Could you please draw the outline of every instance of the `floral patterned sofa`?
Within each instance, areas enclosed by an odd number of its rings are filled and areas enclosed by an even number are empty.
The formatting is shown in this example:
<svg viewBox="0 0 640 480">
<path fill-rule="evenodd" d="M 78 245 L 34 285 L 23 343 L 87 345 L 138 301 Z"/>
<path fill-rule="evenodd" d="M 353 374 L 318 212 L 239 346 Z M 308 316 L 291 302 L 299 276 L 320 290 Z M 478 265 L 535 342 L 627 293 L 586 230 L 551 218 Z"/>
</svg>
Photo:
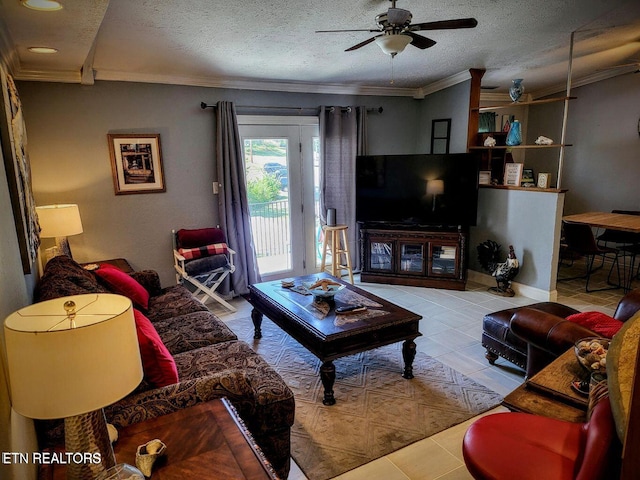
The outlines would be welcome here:
<svg viewBox="0 0 640 480">
<path fill-rule="evenodd" d="M 129 274 L 148 294 L 148 304 L 144 312 L 175 362 L 179 382 L 159 387 L 152 385 L 147 377 L 144 353 L 143 362 L 146 376 L 136 390 L 123 399 L 105 409 L 106 420 L 118 427 L 142 421 L 223 396 L 231 401 L 276 471 L 283 478 L 287 478 L 290 462 L 290 429 L 293 423 L 295 406 L 293 394 L 279 375 L 246 343 L 238 340 L 234 333 L 181 285 L 162 288 L 157 273 L 150 269 Z M 49 261 L 35 292 L 35 302 L 66 296 L 100 292 L 123 293 L 99 276 L 97 271 L 87 270 L 68 257 L 58 256 Z M 41 447 L 46 448 L 63 442 L 63 426 L 61 422 L 41 421 L 38 425 Z"/>
</svg>

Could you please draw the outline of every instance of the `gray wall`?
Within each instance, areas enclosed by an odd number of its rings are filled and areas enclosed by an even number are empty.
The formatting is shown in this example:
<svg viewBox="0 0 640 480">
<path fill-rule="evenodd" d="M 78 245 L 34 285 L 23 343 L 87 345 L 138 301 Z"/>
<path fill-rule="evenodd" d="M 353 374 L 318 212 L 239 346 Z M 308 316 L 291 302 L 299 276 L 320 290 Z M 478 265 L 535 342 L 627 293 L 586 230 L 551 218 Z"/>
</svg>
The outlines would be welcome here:
<svg viewBox="0 0 640 480">
<path fill-rule="evenodd" d="M 32 302 L 33 275 L 24 275 L 12 211 L 5 169 L 1 151 L 0 152 L 0 233 L 0 290 L 0 322 L 4 325 L 4 319 L 10 314 Z M 27 451 L 33 451 L 34 445 L 30 423 L 11 411 L 4 344 L 4 329 L 0 324 L 0 373 L 0 451 L 4 452 Z M 13 466 L 0 462 L 0 479 L 35 478 L 34 465 Z M 19 424 L 25 422 L 21 429 Z"/>
<path fill-rule="evenodd" d="M 214 152 L 214 115 L 211 109 L 201 110 L 200 102 L 214 103 L 220 100 L 233 100 L 239 105 L 314 107 L 321 105 L 363 105 L 384 108 L 383 114 L 372 113 L 369 117 L 369 150 L 371 154 L 415 153 L 417 132 L 421 131 L 419 113 L 421 102 L 410 98 L 390 97 L 361 97 L 309 94 L 294 94 L 116 82 L 97 82 L 92 86 L 30 82 L 19 82 L 18 87 L 24 105 L 33 175 L 33 186 L 37 204 L 78 203 L 85 233 L 69 238 L 74 258 L 81 262 L 120 257 L 127 258 L 136 269 L 149 268 L 159 271 L 164 285 L 174 282 L 170 234 L 172 228 L 189 228 L 216 225 L 217 202 L 211 191 L 215 173 Z M 114 195 L 106 133 L 160 133 L 167 192 L 158 194 Z"/>
<path fill-rule="evenodd" d="M 640 74 L 631 73 L 574 89 L 570 93 L 578 98 L 569 102 L 567 133 L 567 142 L 574 145 L 565 149 L 565 157 L 561 187 L 567 189 L 564 214 L 570 214 L 591 211 L 608 211 L 615 209 L 640 210 L 640 197 L 638 193 L 637 180 L 640 176 L 640 139 L 637 128 L 640 115 Z M 562 103 L 529 108 L 529 141 L 533 141 L 539 135 L 546 135 L 559 142 Z M 528 152 L 524 163 L 538 171 L 553 172 L 554 186 L 557 168 L 557 155 Z"/>
<path fill-rule="evenodd" d="M 467 146 L 467 131 L 469 111 L 470 80 L 440 91 L 436 92 L 426 97 L 421 101 L 420 114 L 417 134 L 417 152 L 424 153 L 431 153 L 431 139 L 432 119 L 451 119 L 450 153 L 459 153 L 466 152 Z"/>
</svg>

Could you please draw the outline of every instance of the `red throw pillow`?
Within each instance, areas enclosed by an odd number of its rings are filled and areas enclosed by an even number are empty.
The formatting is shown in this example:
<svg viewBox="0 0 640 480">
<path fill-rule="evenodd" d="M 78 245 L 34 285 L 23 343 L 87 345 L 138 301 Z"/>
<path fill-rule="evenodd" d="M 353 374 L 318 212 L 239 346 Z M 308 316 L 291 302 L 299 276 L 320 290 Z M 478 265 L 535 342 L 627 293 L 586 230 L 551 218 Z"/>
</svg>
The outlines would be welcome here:
<svg viewBox="0 0 640 480">
<path fill-rule="evenodd" d="M 565 319 L 567 320 L 576 323 L 591 330 L 599 335 L 608 338 L 612 338 L 622 326 L 623 322 L 607 315 L 601 312 L 593 311 L 588 312 L 582 312 L 571 315 Z"/>
<path fill-rule="evenodd" d="M 228 247 L 226 243 L 218 243 L 189 249 L 185 248 L 180 248 L 177 253 L 181 254 L 187 260 L 195 259 L 213 255 L 222 254 L 226 254 L 228 251 Z"/>
<path fill-rule="evenodd" d="M 135 306 L 144 310 L 148 309 L 150 294 L 139 282 L 126 273 L 113 266 L 106 267 L 102 266 L 94 272 L 108 287 L 112 292 L 128 297 L 133 302 Z"/>
<path fill-rule="evenodd" d="M 204 228 L 202 229 L 181 229 L 177 231 L 177 242 L 179 248 L 193 248 L 218 243 L 226 242 L 225 236 L 222 230 L 218 228 Z"/>
<path fill-rule="evenodd" d="M 134 315 L 144 374 L 145 379 L 151 384 L 156 387 L 161 387 L 179 382 L 177 367 L 172 356 L 162 341 L 154 326 L 146 316 L 136 309 L 134 309 Z"/>
</svg>

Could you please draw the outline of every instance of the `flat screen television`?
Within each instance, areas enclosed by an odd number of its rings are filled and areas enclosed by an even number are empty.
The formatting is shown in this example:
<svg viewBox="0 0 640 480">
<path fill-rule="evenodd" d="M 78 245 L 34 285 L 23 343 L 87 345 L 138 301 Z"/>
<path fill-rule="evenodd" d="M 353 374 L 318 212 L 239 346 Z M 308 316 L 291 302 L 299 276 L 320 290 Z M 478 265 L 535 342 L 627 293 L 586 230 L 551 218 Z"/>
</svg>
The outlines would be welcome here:
<svg viewBox="0 0 640 480">
<path fill-rule="evenodd" d="M 427 155 L 429 154 L 361 156 L 356 157 L 356 220 L 370 224 L 376 223 L 449 227 L 476 225 L 478 194 L 479 157 L 475 154 L 461 153 L 457 154 Z"/>
</svg>

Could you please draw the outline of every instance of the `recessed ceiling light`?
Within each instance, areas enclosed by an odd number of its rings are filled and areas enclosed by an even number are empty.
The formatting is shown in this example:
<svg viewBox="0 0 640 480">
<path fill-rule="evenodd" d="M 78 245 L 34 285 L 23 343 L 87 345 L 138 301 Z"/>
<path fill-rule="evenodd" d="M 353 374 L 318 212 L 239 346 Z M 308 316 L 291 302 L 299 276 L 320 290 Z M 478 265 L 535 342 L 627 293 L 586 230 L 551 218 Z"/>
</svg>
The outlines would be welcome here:
<svg viewBox="0 0 640 480">
<path fill-rule="evenodd" d="M 56 11 L 62 9 L 63 7 L 59 2 L 51 0 L 21 0 L 23 5 L 28 8 L 35 10 L 44 11 Z"/>
<path fill-rule="evenodd" d="M 58 50 L 54 48 L 48 47 L 29 47 L 28 50 L 29 51 L 33 53 L 44 54 L 53 54 L 58 52 Z"/>
</svg>

